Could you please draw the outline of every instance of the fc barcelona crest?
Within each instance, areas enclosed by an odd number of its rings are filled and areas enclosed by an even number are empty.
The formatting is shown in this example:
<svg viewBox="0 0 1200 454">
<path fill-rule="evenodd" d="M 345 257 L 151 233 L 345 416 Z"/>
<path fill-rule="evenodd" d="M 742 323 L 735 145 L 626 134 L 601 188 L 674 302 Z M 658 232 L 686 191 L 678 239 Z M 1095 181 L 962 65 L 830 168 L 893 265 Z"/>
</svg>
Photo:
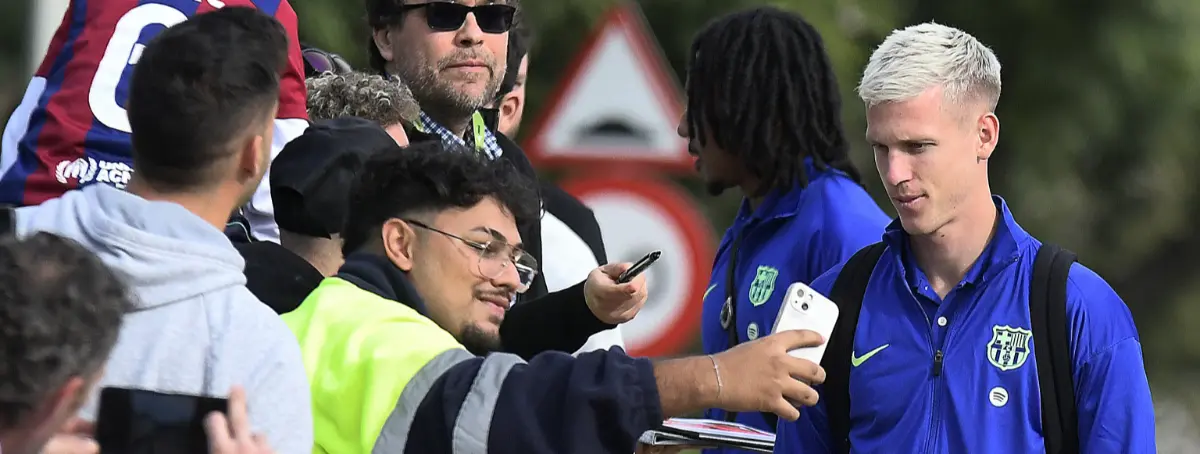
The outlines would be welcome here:
<svg viewBox="0 0 1200 454">
<path fill-rule="evenodd" d="M 1030 355 L 1029 344 L 1032 334 L 1030 330 L 1007 326 L 993 325 L 993 335 L 987 346 L 987 355 L 991 364 L 1003 371 L 1013 370 L 1022 366 Z"/>
<path fill-rule="evenodd" d="M 772 267 L 764 266 L 758 266 L 756 275 L 750 287 L 748 296 L 750 301 L 753 306 L 759 306 L 765 303 L 771 296 L 775 287 L 775 281 L 778 275 L 778 270 Z"/>
</svg>

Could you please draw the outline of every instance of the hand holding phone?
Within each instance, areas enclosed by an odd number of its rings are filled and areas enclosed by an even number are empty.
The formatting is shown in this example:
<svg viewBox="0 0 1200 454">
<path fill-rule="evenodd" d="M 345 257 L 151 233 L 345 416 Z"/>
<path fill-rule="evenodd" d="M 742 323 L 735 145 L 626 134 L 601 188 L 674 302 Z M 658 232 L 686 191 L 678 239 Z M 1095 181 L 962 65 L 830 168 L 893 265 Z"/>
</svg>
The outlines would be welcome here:
<svg viewBox="0 0 1200 454">
<path fill-rule="evenodd" d="M 826 297 L 818 293 L 805 284 L 797 282 L 789 286 L 775 323 L 772 333 L 789 330 L 810 330 L 819 334 L 828 342 L 835 326 L 839 315 L 838 306 Z M 788 352 L 791 357 L 806 359 L 816 364 L 820 363 L 826 348 L 826 342 L 818 346 L 795 349 Z"/>
<path fill-rule="evenodd" d="M 648 295 L 647 284 L 643 282 L 634 282 L 638 276 L 661 255 L 661 251 L 654 251 L 626 269 L 622 263 L 610 263 L 592 270 L 584 284 L 584 295 L 587 306 L 598 319 L 606 324 L 617 325 L 633 319 L 640 311 L 646 302 Z"/>
<path fill-rule="evenodd" d="M 661 257 L 662 251 L 660 250 L 655 250 L 640 259 L 624 272 L 617 278 L 617 284 L 623 284 L 631 281 L 647 269 L 651 265 Z"/>
<path fill-rule="evenodd" d="M 101 390 L 99 400 L 99 410 L 95 428 L 96 438 L 102 454 L 150 454 L 164 452 L 183 454 L 210 454 L 208 439 L 205 430 L 205 418 L 213 412 L 228 413 L 228 403 L 227 399 L 189 395 L 161 393 L 155 391 L 108 387 Z"/>
</svg>

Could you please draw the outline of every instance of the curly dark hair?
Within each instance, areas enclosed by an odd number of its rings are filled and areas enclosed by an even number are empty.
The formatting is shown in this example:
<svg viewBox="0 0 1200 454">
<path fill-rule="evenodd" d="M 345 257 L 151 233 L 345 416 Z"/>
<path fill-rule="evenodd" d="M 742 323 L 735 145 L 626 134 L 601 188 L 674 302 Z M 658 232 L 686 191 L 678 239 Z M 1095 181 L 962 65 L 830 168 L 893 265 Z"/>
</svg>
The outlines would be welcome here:
<svg viewBox="0 0 1200 454">
<path fill-rule="evenodd" d="M 40 232 L 24 239 L 7 238 L 0 240 L 0 378 L 0 430 L 15 427 L 48 396 L 74 377 L 88 377 L 98 372 L 105 362 L 117 339 L 123 315 L 133 308 L 131 294 L 120 278 L 94 255 L 72 240 L 49 233 Z"/>
<path fill-rule="evenodd" d="M 848 157 L 849 143 L 842 127 L 840 91 L 820 34 L 799 15 L 771 7 L 762 7 L 729 15 L 713 21 L 696 36 L 692 44 L 687 86 L 687 120 L 691 133 L 703 144 L 710 134 L 720 148 L 741 158 L 751 173 L 764 183 L 763 190 L 791 188 L 795 184 L 808 185 L 804 159 L 810 158 L 818 169 L 834 168 L 843 171 L 856 182 L 861 182 L 860 174 Z"/>
<path fill-rule="evenodd" d="M 344 240 L 343 250 L 346 255 L 361 249 L 387 220 L 437 212 L 450 208 L 470 208 L 487 197 L 493 197 L 514 216 L 519 225 L 537 221 L 541 215 L 536 183 L 505 159 L 492 159 L 464 148 L 447 149 L 439 139 L 417 142 L 404 149 L 386 150 L 376 153 L 366 162 L 350 192 L 349 211 L 341 236 Z"/>
</svg>

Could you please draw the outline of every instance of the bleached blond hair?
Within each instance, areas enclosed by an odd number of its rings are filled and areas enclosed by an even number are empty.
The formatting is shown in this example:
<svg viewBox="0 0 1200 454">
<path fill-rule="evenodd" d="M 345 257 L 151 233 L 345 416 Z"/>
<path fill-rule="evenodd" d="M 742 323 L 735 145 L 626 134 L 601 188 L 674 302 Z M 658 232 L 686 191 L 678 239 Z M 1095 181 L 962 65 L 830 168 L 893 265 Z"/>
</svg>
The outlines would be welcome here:
<svg viewBox="0 0 1200 454">
<path fill-rule="evenodd" d="M 992 50 L 964 31 L 932 22 L 928 22 L 892 32 L 871 55 L 857 90 L 860 97 L 869 107 L 883 103 L 904 101 L 913 98 L 934 87 L 942 87 L 945 96 L 950 102 L 983 101 L 994 111 L 1001 93 L 1001 64 Z"/>
</svg>

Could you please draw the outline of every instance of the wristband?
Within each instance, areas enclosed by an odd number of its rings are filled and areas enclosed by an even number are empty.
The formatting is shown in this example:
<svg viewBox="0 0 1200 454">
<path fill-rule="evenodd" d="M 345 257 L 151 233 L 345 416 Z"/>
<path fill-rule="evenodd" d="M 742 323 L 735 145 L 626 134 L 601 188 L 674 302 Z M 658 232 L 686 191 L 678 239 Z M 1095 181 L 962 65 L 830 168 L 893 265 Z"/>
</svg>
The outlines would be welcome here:
<svg viewBox="0 0 1200 454">
<path fill-rule="evenodd" d="M 709 358 L 713 365 L 713 369 L 716 377 L 717 388 L 717 394 L 716 398 L 718 402 L 722 393 L 723 387 L 723 383 L 721 378 L 720 371 L 718 364 L 715 359 L 714 355 L 705 355 Z"/>
</svg>

